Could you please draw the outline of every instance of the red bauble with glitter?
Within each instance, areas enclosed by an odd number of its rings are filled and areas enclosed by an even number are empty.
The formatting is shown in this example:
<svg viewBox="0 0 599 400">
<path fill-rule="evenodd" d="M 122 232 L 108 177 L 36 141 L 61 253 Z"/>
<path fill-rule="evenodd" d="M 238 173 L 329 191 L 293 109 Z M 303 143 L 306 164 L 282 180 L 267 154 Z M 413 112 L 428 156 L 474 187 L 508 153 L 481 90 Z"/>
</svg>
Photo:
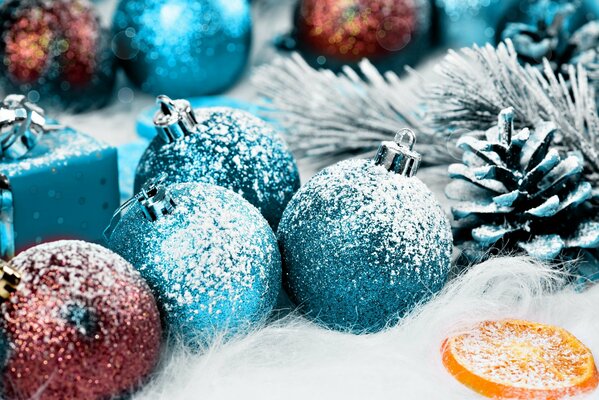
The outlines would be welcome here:
<svg viewBox="0 0 599 400">
<path fill-rule="evenodd" d="M 0 8 L 0 67 L 3 78 L 3 85 L 9 91 L 17 91 L 27 95 L 31 101 L 41 100 L 48 105 L 67 107 L 77 110 L 104 105 L 111 95 L 115 79 L 115 64 L 108 33 L 101 28 L 99 19 L 91 3 L 86 0 L 6 0 Z"/>
<path fill-rule="evenodd" d="M 326 58 L 351 63 L 366 58 L 376 60 L 399 52 L 411 43 L 417 35 L 428 29 L 430 22 L 430 4 L 421 0 L 301 0 L 296 19 L 296 36 L 298 47 Z"/>
<path fill-rule="evenodd" d="M 7 348 L 3 371 L 3 398 L 51 400 L 68 399 L 103 399 L 113 397 L 135 388 L 156 364 L 162 335 L 158 310 L 150 290 L 137 271 L 121 257 L 100 246 L 78 241 L 61 241 L 37 246 L 22 253 L 11 261 L 11 266 L 22 273 L 22 280 L 16 292 L 2 307 L 2 318 L 0 322 Z"/>
</svg>

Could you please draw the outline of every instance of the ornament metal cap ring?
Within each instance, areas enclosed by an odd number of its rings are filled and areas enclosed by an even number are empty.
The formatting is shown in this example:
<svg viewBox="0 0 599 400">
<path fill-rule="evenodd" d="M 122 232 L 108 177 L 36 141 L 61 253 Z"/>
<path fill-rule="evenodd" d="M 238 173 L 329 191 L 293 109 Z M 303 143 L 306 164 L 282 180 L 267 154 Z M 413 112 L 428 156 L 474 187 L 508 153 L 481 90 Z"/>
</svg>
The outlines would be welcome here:
<svg viewBox="0 0 599 400">
<path fill-rule="evenodd" d="M 164 185 L 167 176 L 165 173 L 161 173 L 155 180 L 148 181 L 142 188 L 138 196 L 138 200 L 142 206 L 142 211 L 146 219 L 153 222 L 166 215 L 170 214 L 176 206 L 176 204 L 168 193 Z"/>
<path fill-rule="evenodd" d="M 374 158 L 375 165 L 381 165 L 389 171 L 397 173 L 404 176 L 411 177 L 415 175 L 421 162 L 421 155 L 412 149 L 416 141 L 416 135 L 412 130 L 405 128 L 397 132 L 393 141 L 386 141 L 382 142 Z"/>
<path fill-rule="evenodd" d="M 173 100 L 165 95 L 159 95 L 156 101 L 160 108 L 156 113 L 153 120 L 154 124 L 159 136 L 167 143 L 171 143 L 197 131 L 197 119 L 189 101 L 183 99 Z"/>
<path fill-rule="evenodd" d="M 5 97 L 0 104 L 0 158 L 14 159 L 18 159 L 23 157 L 33 149 L 43 134 L 49 131 L 60 129 L 61 126 L 47 124 L 43 109 L 27 101 L 25 96 L 21 95 L 12 94 Z"/>
<path fill-rule="evenodd" d="M 149 221 L 153 222 L 164 216 L 172 213 L 177 205 L 167 191 L 164 183 L 168 175 L 163 172 L 154 178 L 147 181 L 141 188 L 139 193 L 134 196 L 121 205 L 115 212 L 108 227 L 103 231 L 104 240 L 109 241 L 111 236 L 119 221 L 122 213 L 132 206 L 136 201 L 140 203 L 142 212 L 145 218 Z"/>
</svg>

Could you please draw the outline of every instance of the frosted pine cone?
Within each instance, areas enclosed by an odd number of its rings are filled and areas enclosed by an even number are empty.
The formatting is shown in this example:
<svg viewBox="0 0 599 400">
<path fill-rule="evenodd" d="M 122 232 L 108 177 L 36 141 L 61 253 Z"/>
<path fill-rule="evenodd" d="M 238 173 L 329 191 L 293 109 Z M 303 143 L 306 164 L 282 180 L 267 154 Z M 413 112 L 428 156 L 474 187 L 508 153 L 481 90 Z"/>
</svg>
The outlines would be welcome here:
<svg viewBox="0 0 599 400">
<path fill-rule="evenodd" d="M 533 129 L 513 130 L 514 109 L 508 108 L 500 112 L 498 126 L 490 129 L 483 134 L 481 139 L 471 136 L 464 136 L 457 143 L 464 151 L 462 163 L 449 166 L 449 174 L 454 180 L 446 189 L 447 197 L 462 201 L 452 209 L 454 217 L 458 224 L 456 237 L 463 249 L 478 250 L 480 256 L 490 250 L 505 252 L 523 251 L 534 257 L 544 260 L 553 260 L 566 253 L 574 255 L 584 249 L 599 249 L 599 227 L 596 198 L 591 184 L 582 179 L 583 165 L 582 157 L 576 152 L 563 152 L 553 145 L 553 140 L 558 132 L 554 123 L 542 122 Z"/>
</svg>

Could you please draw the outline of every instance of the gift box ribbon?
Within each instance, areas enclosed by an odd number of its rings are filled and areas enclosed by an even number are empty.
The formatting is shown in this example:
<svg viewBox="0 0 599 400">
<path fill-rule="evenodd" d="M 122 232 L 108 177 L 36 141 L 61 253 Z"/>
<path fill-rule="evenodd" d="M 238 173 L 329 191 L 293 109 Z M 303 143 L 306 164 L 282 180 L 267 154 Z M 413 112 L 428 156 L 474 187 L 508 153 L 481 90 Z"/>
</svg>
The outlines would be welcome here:
<svg viewBox="0 0 599 400">
<path fill-rule="evenodd" d="M 7 159 L 12 160 L 21 158 L 28 154 L 36 145 L 40 137 L 45 133 L 63 128 L 62 126 L 53 124 L 48 124 L 45 117 L 44 110 L 31 103 L 26 100 L 25 96 L 12 94 L 5 97 L 0 106 L 0 159 Z"/>
<path fill-rule="evenodd" d="M 8 178 L 4 175 L 0 174 L 0 259 L 9 260 L 14 257 L 15 249 L 13 214 L 13 196 Z"/>
</svg>

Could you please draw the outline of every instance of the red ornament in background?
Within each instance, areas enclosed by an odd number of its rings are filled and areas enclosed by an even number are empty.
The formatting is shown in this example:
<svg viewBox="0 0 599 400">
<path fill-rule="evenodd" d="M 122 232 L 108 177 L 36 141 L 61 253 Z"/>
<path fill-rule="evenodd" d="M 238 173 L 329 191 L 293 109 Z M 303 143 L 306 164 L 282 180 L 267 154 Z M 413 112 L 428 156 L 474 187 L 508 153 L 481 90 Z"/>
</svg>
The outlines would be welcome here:
<svg viewBox="0 0 599 400">
<path fill-rule="evenodd" d="M 20 92 L 27 95 L 31 101 L 43 100 L 47 105 L 62 106 L 80 110 L 105 104 L 112 93 L 115 77 L 115 67 L 114 56 L 110 48 L 108 33 L 102 29 L 93 5 L 86 0 L 7 0 L 0 6 L 0 52 L 3 83 L 7 90 Z"/>
<path fill-rule="evenodd" d="M 338 60 L 350 62 L 357 62 L 363 58 L 376 59 L 401 50 L 410 43 L 422 24 L 419 7 L 418 0 L 301 0 L 296 26 L 297 40 L 308 50 Z"/>
<path fill-rule="evenodd" d="M 162 332 L 157 307 L 147 284 L 128 262 L 101 246 L 78 241 L 61 241 L 41 245 L 25 251 L 12 260 L 10 266 L 22 272 L 22 279 L 15 294 L 2 306 L 3 350 L 6 355 L 3 372 L 3 399 L 25 399 L 34 398 L 39 400 L 84 399 L 89 400 L 111 398 L 136 387 L 155 365 L 158 357 Z"/>
</svg>

